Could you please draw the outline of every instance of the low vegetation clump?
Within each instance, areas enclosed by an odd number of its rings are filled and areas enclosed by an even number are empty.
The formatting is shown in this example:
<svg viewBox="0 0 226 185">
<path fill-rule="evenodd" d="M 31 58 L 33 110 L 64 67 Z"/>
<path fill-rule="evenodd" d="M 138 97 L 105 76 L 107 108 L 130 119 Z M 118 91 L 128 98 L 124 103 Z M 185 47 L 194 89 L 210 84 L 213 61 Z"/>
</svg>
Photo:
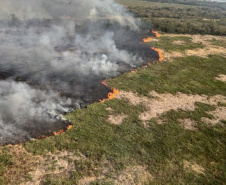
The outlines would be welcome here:
<svg viewBox="0 0 226 185">
<path fill-rule="evenodd" d="M 118 0 L 118 2 L 124 5 L 132 12 L 139 17 L 146 21 L 150 22 L 154 28 L 158 30 L 166 33 L 195 34 L 201 34 L 222 35 L 226 35 L 226 2 L 219 3 L 215 2 L 215 3 L 207 1 L 192 1 L 182 0 L 178 1 L 174 0 L 166 0 L 162 1 L 150 0 L 143 1 L 137 0 Z"/>
<path fill-rule="evenodd" d="M 5 173 L 7 167 L 11 165 L 12 165 L 12 156 L 8 154 L 7 149 L 2 149 L 1 153 L 0 154 L 0 184 L 7 183 L 7 179 L 1 176 Z"/>
<path fill-rule="evenodd" d="M 214 45 L 226 48 L 226 41 L 225 40 L 221 40 L 214 39 L 210 40 L 211 44 Z"/>
</svg>

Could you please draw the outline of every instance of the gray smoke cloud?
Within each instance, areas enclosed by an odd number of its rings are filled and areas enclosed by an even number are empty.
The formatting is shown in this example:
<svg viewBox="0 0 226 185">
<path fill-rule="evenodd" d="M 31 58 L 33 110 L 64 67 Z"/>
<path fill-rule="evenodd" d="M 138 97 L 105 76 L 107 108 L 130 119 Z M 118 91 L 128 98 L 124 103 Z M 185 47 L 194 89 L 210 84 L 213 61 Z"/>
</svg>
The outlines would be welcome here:
<svg viewBox="0 0 226 185">
<path fill-rule="evenodd" d="M 135 21 L 132 15 L 126 11 L 124 7 L 118 4 L 113 0 L 54 0 L 47 0 L 49 1 L 41 0 L 6 0 L 8 1 L 1 0 L 0 14 L 0 18 L 8 18 L 12 14 L 16 14 L 20 19 L 43 18 L 55 18 L 55 17 L 59 18 L 68 17 L 68 16 L 73 17 L 77 19 L 86 19 L 88 18 L 93 19 L 102 17 L 106 17 L 111 18 L 112 21 L 116 21 L 123 25 L 127 25 L 135 29 L 139 28 L 137 24 L 140 21 L 138 20 Z"/>
<path fill-rule="evenodd" d="M 4 143 L 4 139 L 13 139 L 16 135 L 30 137 L 29 129 L 33 128 L 34 124 L 29 128 L 29 122 L 37 123 L 37 128 L 41 122 L 50 124 L 54 124 L 54 120 L 61 119 L 60 113 L 71 111 L 70 107 L 79 108 L 78 102 L 83 101 L 81 97 L 87 94 L 86 101 L 90 102 L 94 101 L 88 97 L 94 92 L 93 88 L 99 84 L 100 80 L 110 77 L 114 77 L 122 72 L 142 64 L 143 61 L 141 56 L 135 52 L 131 52 L 125 48 L 125 44 L 134 38 L 134 34 L 138 32 L 141 22 L 139 19 L 134 19 L 131 14 L 127 12 L 125 8 L 111 0 L 51 0 L 47 1 L 41 0 L 0 0 L 1 4 L 0 11 L 0 79 L 2 74 L 6 75 L 6 80 L 0 80 L 0 137 L 2 137 L 0 143 Z M 73 99 L 62 96 L 62 92 L 72 94 Z M 135 46 L 132 44 L 131 48 L 134 50 Z M 65 18 L 69 16 L 71 20 Z"/>
<path fill-rule="evenodd" d="M 24 123 L 28 124 L 35 121 L 46 123 L 47 122 L 50 124 L 56 120 L 54 119 L 61 119 L 59 112 L 66 112 L 70 110 L 67 106 L 71 104 L 71 101 L 72 100 L 60 97 L 56 92 L 52 91 L 44 91 L 35 89 L 24 83 L 11 81 L 0 81 L 0 103 L 1 107 L 0 112 L 0 137 L 5 139 L 14 135 L 14 134 L 18 134 L 29 135 L 25 130 L 21 130 L 24 128 Z"/>
</svg>

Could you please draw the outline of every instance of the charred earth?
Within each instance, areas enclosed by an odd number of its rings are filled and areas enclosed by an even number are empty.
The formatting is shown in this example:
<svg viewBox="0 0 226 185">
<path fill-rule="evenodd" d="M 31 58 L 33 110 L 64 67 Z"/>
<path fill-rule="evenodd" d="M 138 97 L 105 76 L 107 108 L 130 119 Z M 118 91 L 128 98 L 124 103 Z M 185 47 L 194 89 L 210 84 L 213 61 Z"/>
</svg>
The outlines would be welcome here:
<svg viewBox="0 0 226 185">
<path fill-rule="evenodd" d="M 100 83 L 107 78 L 111 78 L 134 69 L 158 58 L 158 54 L 142 43 L 142 39 L 146 36 L 150 36 L 150 26 L 144 23 L 140 23 L 139 28 L 134 29 L 129 26 L 123 26 L 118 22 L 108 18 L 95 20 L 91 19 L 76 20 L 70 19 L 32 19 L 20 21 L 14 17 L 10 20 L 1 20 L 0 23 L 0 112 L 0 144 L 17 143 L 32 138 L 39 138 L 44 135 L 50 135 L 55 131 L 68 128 L 69 123 L 65 121 L 62 115 L 74 109 L 86 107 L 89 104 L 100 101 L 100 99 L 106 98 L 111 89 Z"/>
</svg>

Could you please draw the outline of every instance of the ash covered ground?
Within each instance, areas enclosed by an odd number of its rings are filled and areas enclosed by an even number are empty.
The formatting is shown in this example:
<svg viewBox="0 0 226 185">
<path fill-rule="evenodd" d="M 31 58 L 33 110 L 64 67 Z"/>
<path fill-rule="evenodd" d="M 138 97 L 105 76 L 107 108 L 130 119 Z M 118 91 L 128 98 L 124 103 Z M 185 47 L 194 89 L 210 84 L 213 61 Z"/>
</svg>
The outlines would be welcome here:
<svg viewBox="0 0 226 185">
<path fill-rule="evenodd" d="M 136 19 L 121 6 L 110 0 L 103 1 L 99 0 L 91 1 L 87 0 L 83 1 L 63 1 L 59 0 L 46 2 L 44 1 L 38 1 L 18 0 L 16 3 L 10 0 L 0 8 L 0 112 L 0 144 L 4 144 L 21 142 L 33 137 L 37 138 L 43 135 L 48 135 L 53 132 L 67 127 L 69 123 L 64 122 L 61 115 L 78 108 L 83 108 L 92 103 L 107 97 L 108 92 L 112 90 L 100 83 L 105 79 L 111 78 L 145 64 L 158 58 L 158 54 L 145 45 L 141 43 L 143 38 L 149 34 L 150 26 Z"/>
</svg>

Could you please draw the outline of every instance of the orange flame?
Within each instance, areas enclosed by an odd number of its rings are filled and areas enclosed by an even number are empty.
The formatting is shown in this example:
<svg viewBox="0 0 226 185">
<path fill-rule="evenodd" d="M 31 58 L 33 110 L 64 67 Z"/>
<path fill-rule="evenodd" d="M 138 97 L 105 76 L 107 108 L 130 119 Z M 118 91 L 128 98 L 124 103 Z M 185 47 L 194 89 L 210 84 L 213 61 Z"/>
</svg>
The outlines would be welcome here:
<svg viewBox="0 0 226 185">
<path fill-rule="evenodd" d="M 136 73 L 137 71 L 137 69 L 135 69 L 129 72 L 133 73 Z"/>
<path fill-rule="evenodd" d="M 152 33 L 154 33 L 156 37 L 160 37 L 159 33 L 157 32 L 159 31 L 152 30 Z"/>
<path fill-rule="evenodd" d="M 68 130 L 72 129 L 73 125 L 69 125 L 67 128 L 67 130 Z"/>
<path fill-rule="evenodd" d="M 152 38 L 153 37 L 146 37 L 148 38 L 143 38 L 143 42 L 148 43 L 146 42 L 151 42 Z"/>
<path fill-rule="evenodd" d="M 114 88 L 112 88 L 112 91 L 114 92 L 110 92 L 108 93 L 108 97 L 109 98 L 105 99 L 99 101 L 102 102 L 102 103 L 108 100 L 114 99 L 115 98 L 118 93 L 119 95 L 119 90 L 118 90 Z M 102 81 L 101 83 L 107 87 L 108 86 L 106 82 L 106 80 Z"/>
<path fill-rule="evenodd" d="M 162 50 L 152 47 L 151 48 L 151 49 L 157 51 L 159 55 L 159 61 L 163 61 L 164 60 L 162 52 Z M 148 38 L 143 38 L 143 42 L 151 42 L 152 37 L 146 37 Z M 157 32 L 159 31 L 152 30 L 152 33 L 155 34 L 155 37 L 160 37 L 159 33 Z M 145 65 L 144 67 L 146 67 Z M 133 70 L 132 72 L 134 72 Z"/>
<path fill-rule="evenodd" d="M 65 129 L 62 129 L 58 131 L 53 133 L 55 135 L 59 135 L 65 132 L 66 131 L 71 129 L 73 125 L 70 125 L 66 128 L 68 129 L 63 130 Z"/>
<path fill-rule="evenodd" d="M 55 135 L 59 135 L 65 132 L 64 131 L 63 129 L 61 130 L 60 130 L 56 132 L 52 133 Z"/>
<path fill-rule="evenodd" d="M 103 80 L 101 83 L 106 86 L 108 86 L 106 82 L 106 80 Z"/>
<path fill-rule="evenodd" d="M 151 49 L 157 51 L 159 55 L 159 61 L 163 61 L 164 60 L 162 52 L 162 50 L 152 47 L 151 48 Z"/>
<path fill-rule="evenodd" d="M 70 130 L 73 126 L 74 125 L 70 125 L 66 128 L 68 129 L 62 129 L 58 131 L 54 132 L 53 133 L 53 134 L 48 135 L 50 136 L 54 136 L 59 135 L 67 131 L 68 130 Z M 49 136 L 43 135 L 38 138 L 41 140 L 42 140 L 48 137 Z"/>
</svg>

